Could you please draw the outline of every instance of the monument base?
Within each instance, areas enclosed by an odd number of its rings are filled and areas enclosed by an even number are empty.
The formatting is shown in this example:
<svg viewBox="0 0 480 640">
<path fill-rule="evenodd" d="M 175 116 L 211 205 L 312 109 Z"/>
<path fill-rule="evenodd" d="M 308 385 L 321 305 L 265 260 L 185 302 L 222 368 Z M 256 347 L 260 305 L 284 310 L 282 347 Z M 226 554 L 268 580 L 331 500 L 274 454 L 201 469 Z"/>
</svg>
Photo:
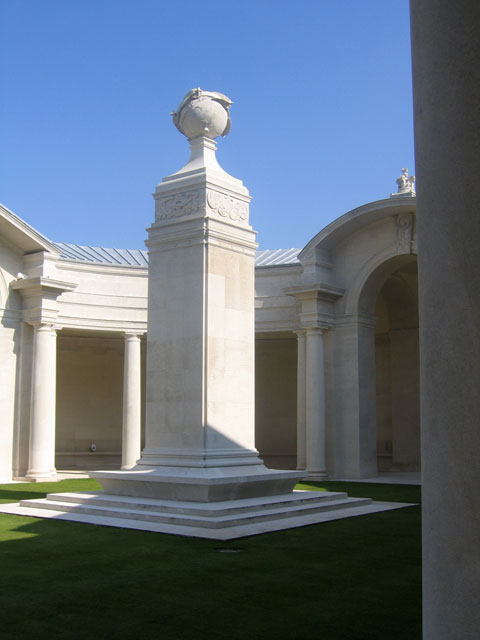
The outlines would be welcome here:
<svg viewBox="0 0 480 640">
<path fill-rule="evenodd" d="M 254 464 L 250 466 L 201 468 L 196 467 L 166 466 L 146 468 L 138 466 L 129 471 L 93 471 L 88 474 L 100 483 L 108 495 L 209 503 L 213 502 L 280 495 L 291 493 L 296 483 L 306 476 L 305 471 L 270 470 L 263 465 Z"/>
<path fill-rule="evenodd" d="M 320 491 L 295 491 L 286 495 L 231 500 L 205 503 L 108 495 L 103 493 L 49 494 L 46 498 L 37 500 L 23 500 L 19 503 L 0 505 L 0 512 L 24 516 L 46 518 L 138 530 L 226 541 L 248 536 L 298 527 L 404 507 L 410 505 L 395 503 L 374 503 L 368 498 L 350 498 L 343 493 Z"/>
</svg>

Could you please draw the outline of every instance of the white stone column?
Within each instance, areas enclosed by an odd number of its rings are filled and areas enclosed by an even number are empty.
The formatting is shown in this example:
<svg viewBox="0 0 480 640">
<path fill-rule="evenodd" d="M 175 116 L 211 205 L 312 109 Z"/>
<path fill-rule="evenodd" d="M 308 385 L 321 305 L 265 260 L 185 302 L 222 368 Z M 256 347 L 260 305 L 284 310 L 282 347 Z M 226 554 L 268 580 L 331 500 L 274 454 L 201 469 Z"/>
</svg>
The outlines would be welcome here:
<svg viewBox="0 0 480 640">
<path fill-rule="evenodd" d="M 480 250 L 480 113 L 478 107 L 480 96 L 479 4 L 477 0 L 464 0 L 456 4 L 445 0 L 411 0 L 416 173 L 417 177 L 420 345 L 421 443 L 422 451 L 423 611 L 424 640 L 467 640 L 479 637 L 480 556 L 479 551 L 480 512 Z"/>
<path fill-rule="evenodd" d="M 306 469 L 306 339 L 305 330 L 300 330 L 295 332 L 297 336 L 297 469 Z"/>
<path fill-rule="evenodd" d="M 122 449 L 122 469 L 126 470 L 134 467 L 141 454 L 141 341 L 139 335 L 127 333 L 125 337 L 124 366 L 123 416 Z"/>
<path fill-rule="evenodd" d="M 55 413 L 54 409 L 55 389 L 55 369 L 53 363 L 52 334 L 52 326 L 48 324 L 34 324 L 34 338 L 32 380 L 29 454 L 29 465 L 27 473 L 27 479 L 34 481 L 50 480 L 56 476 L 52 471 L 52 449 L 54 445 Z"/>
<path fill-rule="evenodd" d="M 52 427 L 51 432 L 51 436 L 52 440 L 50 446 L 50 470 L 53 475 L 56 475 L 55 458 L 56 421 L 56 371 L 57 349 L 57 330 L 52 326 L 51 333 L 51 347 L 52 351 L 51 356 L 51 374 L 52 378 L 51 391 L 51 403 L 50 407 L 51 413 L 51 423 Z"/>
<path fill-rule="evenodd" d="M 306 462 L 309 479 L 322 479 L 327 477 L 326 464 L 326 426 L 325 403 L 325 390 L 323 344 L 323 329 L 316 327 L 306 329 Z"/>
</svg>

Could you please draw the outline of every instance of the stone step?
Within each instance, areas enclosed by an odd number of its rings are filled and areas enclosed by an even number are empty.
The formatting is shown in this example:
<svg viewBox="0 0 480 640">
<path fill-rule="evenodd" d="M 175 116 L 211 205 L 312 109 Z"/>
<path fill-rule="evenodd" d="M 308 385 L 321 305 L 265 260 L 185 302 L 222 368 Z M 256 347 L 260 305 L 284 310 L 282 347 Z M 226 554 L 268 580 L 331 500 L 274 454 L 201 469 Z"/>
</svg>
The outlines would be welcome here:
<svg viewBox="0 0 480 640">
<path fill-rule="evenodd" d="M 124 496 L 116 496 L 102 492 L 49 494 L 45 499 L 55 502 L 71 502 L 77 504 L 87 504 L 97 506 L 117 507 L 127 504 L 129 509 L 143 510 L 166 513 L 183 514 L 205 516 L 218 516 L 249 512 L 253 509 L 273 509 L 284 506 L 299 506 L 305 504 L 316 504 L 345 499 L 349 496 L 345 492 L 339 492 L 294 491 L 288 494 L 259 498 L 253 498 L 207 503 L 153 499 L 136 497 L 132 499 Z"/>
<path fill-rule="evenodd" d="M 355 498 L 345 498 L 333 500 L 321 500 L 299 505 L 291 504 L 267 508 L 262 505 L 252 506 L 248 512 L 226 515 L 205 515 L 201 516 L 182 513 L 169 513 L 160 511 L 140 510 L 135 507 L 136 498 L 123 498 L 121 503 L 110 506 L 99 506 L 86 502 L 62 501 L 57 493 L 59 499 L 27 500 L 21 501 L 20 507 L 51 510 L 59 512 L 80 514 L 105 518 L 143 521 L 212 529 L 247 525 L 261 522 L 315 514 L 326 511 L 369 505 L 371 499 Z"/>
</svg>

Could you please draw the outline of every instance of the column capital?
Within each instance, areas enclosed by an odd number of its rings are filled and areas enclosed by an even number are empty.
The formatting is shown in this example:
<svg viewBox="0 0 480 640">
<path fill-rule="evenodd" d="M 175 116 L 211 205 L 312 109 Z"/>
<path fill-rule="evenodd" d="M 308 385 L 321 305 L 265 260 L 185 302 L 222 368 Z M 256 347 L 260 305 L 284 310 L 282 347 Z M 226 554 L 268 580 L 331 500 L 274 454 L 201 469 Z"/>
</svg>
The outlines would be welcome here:
<svg viewBox="0 0 480 640">
<path fill-rule="evenodd" d="M 321 325 L 319 326 L 310 326 L 305 328 L 306 335 L 322 335 L 332 326 L 330 325 Z"/>
<path fill-rule="evenodd" d="M 142 337 L 146 335 L 146 332 L 142 331 L 138 331 L 128 330 L 123 332 L 123 335 L 126 341 L 140 341 Z"/>
<path fill-rule="evenodd" d="M 28 321 L 30 322 L 26 322 L 26 323 L 34 328 L 34 330 L 39 331 L 48 331 L 50 332 L 55 331 L 56 333 L 57 328 L 54 324 L 49 322 L 33 321 Z"/>
</svg>

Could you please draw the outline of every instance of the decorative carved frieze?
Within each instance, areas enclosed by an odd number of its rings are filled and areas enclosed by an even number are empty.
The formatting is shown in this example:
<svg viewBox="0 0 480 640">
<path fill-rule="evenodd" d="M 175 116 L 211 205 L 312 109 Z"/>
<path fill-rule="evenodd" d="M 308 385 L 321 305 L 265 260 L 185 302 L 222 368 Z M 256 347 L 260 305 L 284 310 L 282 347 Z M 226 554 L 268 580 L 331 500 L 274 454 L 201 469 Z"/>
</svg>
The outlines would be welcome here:
<svg viewBox="0 0 480 640">
<path fill-rule="evenodd" d="M 188 216 L 203 211 L 204 207 L 202 200 L 202 190 L 198 190 L 175 194 L 157 200 L 155 216 L 156 221 L 161 221 Z"/>
<path fill-rule="evenodd" d="M 207 193 L 207 204 L 212 213 L 215 213 L 224 218 L 228 218 L 233 221 L 239 222 L 244 222 L 248 221 L 248 203 L 218 191 L 208 190 Z"/>
<path fill-rule="evenodd" d="M 413 213 L 407 213 L 405 214 L 401 214 L 395 215 L 395 228 L 397 251 L 400 253 L 412 253 L 412 245 L 414 237 L 414 217 Z"/>
<path fill-rule="evenodd" d="M 236 222 L 248 222 L 248 203 L 244 201 L 219 191 L 209 189 L 206 193 L 206 205 L 205 202 L 205 191 L 201 190 L 197 190 L 174 194 L 161 198 L 157 199 L 156 204 L 156 221 L 165 221 L 195 215 L 204 215 L 208 213 Z"/>
</svg>

